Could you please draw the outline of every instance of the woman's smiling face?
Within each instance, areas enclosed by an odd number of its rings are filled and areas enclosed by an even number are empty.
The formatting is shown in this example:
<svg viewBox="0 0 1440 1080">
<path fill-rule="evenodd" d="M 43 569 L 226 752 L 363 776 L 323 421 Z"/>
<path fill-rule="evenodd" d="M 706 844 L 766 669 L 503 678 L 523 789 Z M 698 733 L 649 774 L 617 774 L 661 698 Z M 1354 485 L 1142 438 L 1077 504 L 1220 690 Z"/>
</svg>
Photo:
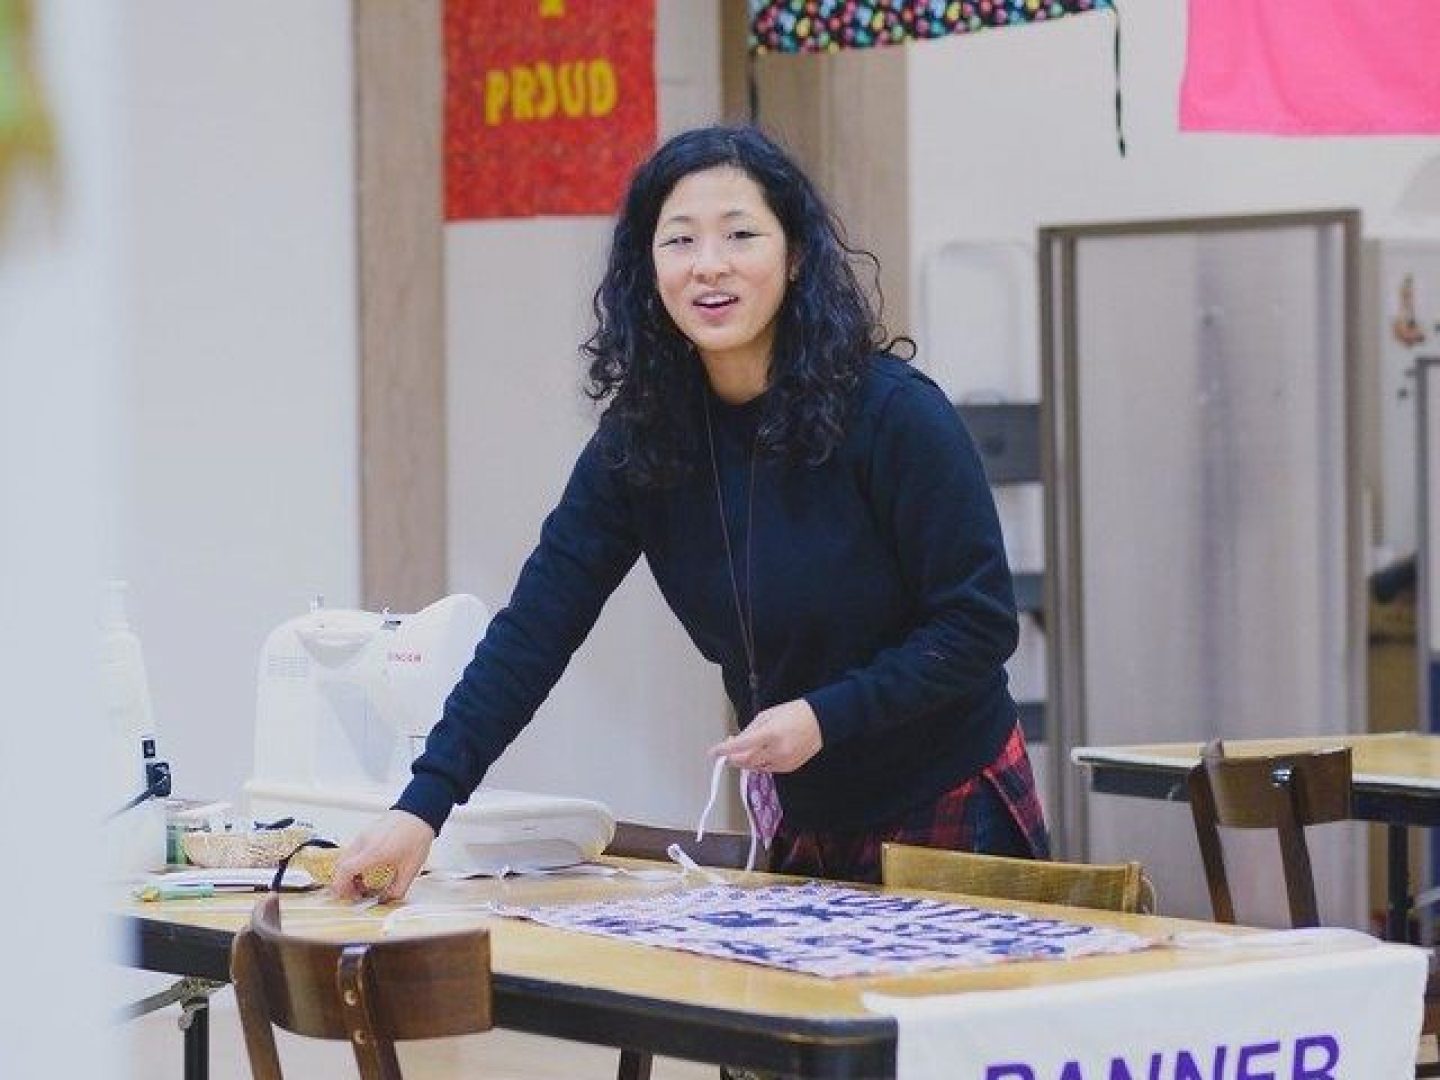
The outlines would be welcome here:
<svg viewBox="0 0 1440 1080">
<path fill-rule="evenodd" d="M 720 166 L 689 174 L 677 183 L 661 207 L 653 242 L 653 257 L 658 293 L 673 323 L 697 348 L 713 380 L 718 370 L 759 371 L 763 388 L 775 335 L 777 316 L 788 284 L 789 252 L 783 226 L 767 204 L 760 186 L 741 168 Z"/>
</svg>

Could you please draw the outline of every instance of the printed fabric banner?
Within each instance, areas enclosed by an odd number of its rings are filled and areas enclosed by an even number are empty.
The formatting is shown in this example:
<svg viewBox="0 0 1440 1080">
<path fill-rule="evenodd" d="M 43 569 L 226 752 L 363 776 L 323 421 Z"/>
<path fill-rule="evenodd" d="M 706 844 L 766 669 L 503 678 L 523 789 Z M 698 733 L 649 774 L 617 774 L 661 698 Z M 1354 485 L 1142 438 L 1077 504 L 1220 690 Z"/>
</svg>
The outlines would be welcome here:
<svg viewBox="0 0 1440 1080">
<path fill-rule="evenodd" d="M 842 49 L 864 48 L 972 32 L 980 29 L 1038 23 L 1066 16 L 1114 8 L 1114 0 L 750 0 L 750 47 L 756 53 L 832 52 Z"/>
<path fill-rule="evenodd" d="M 1387 0 L 1382 5 L 1351 0 L 1190 0 L 1186 66 L 1181 92 L 1180 121 L 1181 130 L 1314 135 L 1415 134 L 1440 133 L 1440 0 Z"/>
<path fill-rule="evenodd" d="M 1168 972 L 999 991 L 917 997 L 865 994 L 867 1008 L 897 1017 L 897 1080 L 1398 1080 L 1413 1077 L 1427 964 L 1422 950 L 1368 941 L 1347 950 L 1284 956 L 1286 949 L 1261 951 L 1262 960 L 1206 967 L 1178 967 Z"/>
<path fill-rule="evenodd" d="M 445 87 L 444 138 L 446 220 L 557 215 L 614 214 L 632 170 L 654 147 L 656 138 L 654 59 L 654 0 L 444 0 Z"/>
<path fill-rule="evenodd" d="M 528 919 L 550 926 L 830 978 L 982 966 L 1016 960 L 1059 959 L 1139 951 L 1151 943 L 1136 933 L 925 898 L 878 893 L 812 882 L 807 884 L 747 888 L 719 885 L 634 899 L 538 908 L 499 906 L 497 914 Z"/>
</svg>

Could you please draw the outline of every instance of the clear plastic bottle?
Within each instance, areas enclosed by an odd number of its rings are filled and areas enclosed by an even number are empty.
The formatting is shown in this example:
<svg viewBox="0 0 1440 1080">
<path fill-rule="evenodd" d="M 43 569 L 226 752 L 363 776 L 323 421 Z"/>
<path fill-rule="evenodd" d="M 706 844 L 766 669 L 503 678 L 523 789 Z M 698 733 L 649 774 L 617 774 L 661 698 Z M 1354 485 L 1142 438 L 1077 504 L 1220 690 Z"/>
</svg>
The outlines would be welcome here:
<svg viewBox="0 0 1440 1080">
<path fill-rule="evenodd" d="M 102 636 L 102 689 L 106 713 L 103 728 L 106 745 L 106 802 L 109 814 L 106 823 L 106 845 L 115 875 L 126 876 L 164 868 L 166 861 L 166 808 L 163 798 L 147 798 L 126 809 L 121 809 L 146 790 L 150 781 L 147 765 L 156 758 L 156 735 L 142 645 L 129 623 L 126 610 L 127 584 L 122 581 L 107 582 L 107 598 Z"/>
</svg>

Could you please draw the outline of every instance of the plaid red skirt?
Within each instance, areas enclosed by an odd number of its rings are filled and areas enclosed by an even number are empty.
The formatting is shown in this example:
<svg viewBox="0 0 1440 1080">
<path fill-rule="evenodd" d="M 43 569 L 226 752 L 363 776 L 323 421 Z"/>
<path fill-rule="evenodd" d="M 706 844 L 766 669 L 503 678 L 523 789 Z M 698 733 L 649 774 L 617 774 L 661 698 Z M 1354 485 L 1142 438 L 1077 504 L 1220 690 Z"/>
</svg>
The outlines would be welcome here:
<svg viewBox="0 0 1440 1080">
<path fill-rule="evenodd" d="M 998 756 L 978 774 L 941 795 L 938 799 L 891 823 L 860 830 L 799 830 L 787 828 L 783 818 L 771 846 L 769 867 L 773 872 L 846 881 L 880 883 L 881 845 L 885 842 L 900 842 L 938 848 L 1043 859 L 1049 855 L 1048 837 L 1023 734 L 1018 724 Z"/>
</svg>

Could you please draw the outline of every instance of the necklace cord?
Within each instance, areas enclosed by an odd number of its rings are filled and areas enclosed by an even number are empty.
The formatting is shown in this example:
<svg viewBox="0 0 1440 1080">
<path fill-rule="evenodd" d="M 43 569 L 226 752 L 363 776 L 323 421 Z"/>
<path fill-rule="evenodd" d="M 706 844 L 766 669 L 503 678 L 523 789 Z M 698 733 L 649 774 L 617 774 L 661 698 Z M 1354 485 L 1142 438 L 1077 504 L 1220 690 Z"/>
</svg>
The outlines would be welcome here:
<svg viewBox="0 0 1440 1080">
<path fill-rule="evenodd" d="M 735 610 L 746 661 L 752 721 L 758 710 L 758 697 L 759 685 L 753 629 L 752 556 L 753 510 L 759 438 L 758 431 L 751 451 L 746 511 L 745 540 L 745 564 L 746 602 L 742 604 L 729 529 L 726 518 L 713 430 L 710 402 L 707 396 L 704 400 L 704 412 L 716 502 Z"/>
</svg>

